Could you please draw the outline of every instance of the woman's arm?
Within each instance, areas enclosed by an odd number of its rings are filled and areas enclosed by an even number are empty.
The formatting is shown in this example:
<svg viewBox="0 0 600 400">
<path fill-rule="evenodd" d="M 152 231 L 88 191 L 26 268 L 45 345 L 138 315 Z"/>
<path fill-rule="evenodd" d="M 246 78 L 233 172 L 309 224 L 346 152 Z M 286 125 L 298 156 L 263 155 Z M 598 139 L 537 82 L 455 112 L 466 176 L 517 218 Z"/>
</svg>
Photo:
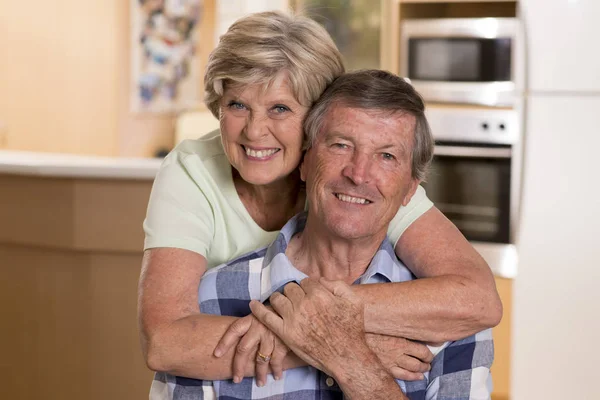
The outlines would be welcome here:
<svg viewBox="0 0 600 400">
<path fill-rule="evenodd" d="M 234 355 L 238 358 L 235 370 L 245 370 L 244 376 L 255 376 L 260 370 L 260 366 L 247 360 L 256 360 L 257 345 L 241 346 L 237 342 L 247 333 L 237 334 L 234 322 L 241 319 L 235 317 L 208 315 L 199 312 L 197 293 L 200 279 L 206 270 L 206 259 L 193 251 L 170 248 L 158 248 L 145 251 L 138 291 L 138 317 L 141 343 L 145 360 L 150 370 L 163 371 L 175 375 L 208 380 L 231 379 L 234 374 Z M 419 344 L 407 342 L 391 342 L 373 334 L 369 339 L 370 346 L 389 368 L 396 378 L 412 380 L 421 379 L 420 372 L 426 371 L 431 360 L 426 349 Z M 290 351 L 283 359 L 282 370 L 307 365 Z M 230 337 L 223 355 L 215 358 L 214 351 L 227 330 Z M 263 380 L 266 371 L 262 371 Z"/>
<path fill-rule="evenodd" d="M 419 279 L 408 282 L 352 286 L 365 302 L 365 327 L 367 332 L 383 334 L 431 342 L 441 342 L 460 339 L 498 324 L 502 316 L 502 305 L 497 292 L 493 275 L 487 264 L 458 230 L 437 208 L 432 207 L 409 226 L 401 236 L 395 247 L 396 254 Z"/>
<path fill-rule="evenodd" d="M 201 277 L 206 270 L 206 258 L 192 251 L 170 248 L 158 248 L 145 251 L 143 260 L 138 293 L 138 317 L 141 341 L 144 357 L 149 368 L 156 371 L 164 371 L 174 375 L 203 379 L 228 379 L 232 377 L 232 365 L 236 347 L 218 358 L 213 355 L 215 347 L 229 326 L 239 318 L 209 315 L 199 313 L 198 298 L 198 288 Z M 290 354 L 284 361 L 284 369 L 293 368 L 295 356 Z M 254 375 L 254 363 L 246 373 L 246 377 Z M 256 353 L 256 348 L 247 350 Z"/>
</svg>

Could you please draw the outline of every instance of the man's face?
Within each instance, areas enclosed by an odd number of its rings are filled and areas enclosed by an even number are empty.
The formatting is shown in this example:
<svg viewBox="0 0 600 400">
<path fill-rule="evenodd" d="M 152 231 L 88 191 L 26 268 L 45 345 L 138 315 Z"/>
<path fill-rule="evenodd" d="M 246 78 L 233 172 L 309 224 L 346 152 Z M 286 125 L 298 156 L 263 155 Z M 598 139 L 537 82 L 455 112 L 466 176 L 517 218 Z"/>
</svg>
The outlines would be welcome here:
<svg viewBox="0 0 600 400">
<path fill-rule="evenodd" d="M 317 220 L 320 227 L 341 238 L 356 239 L 385 233 L 391 220 L 401 206 L 408 204 L 419 182 L 411 177 L 411 153 L 414 143 L 415 116 L 406 114 L 349 108 L 341 105 L 332 107 L 326 116 L 325 123 L 314 144 L 306 153 L 301 169 L 301 177 L 306 182 L 309 205 L 309 216 Z"/>
</svg>

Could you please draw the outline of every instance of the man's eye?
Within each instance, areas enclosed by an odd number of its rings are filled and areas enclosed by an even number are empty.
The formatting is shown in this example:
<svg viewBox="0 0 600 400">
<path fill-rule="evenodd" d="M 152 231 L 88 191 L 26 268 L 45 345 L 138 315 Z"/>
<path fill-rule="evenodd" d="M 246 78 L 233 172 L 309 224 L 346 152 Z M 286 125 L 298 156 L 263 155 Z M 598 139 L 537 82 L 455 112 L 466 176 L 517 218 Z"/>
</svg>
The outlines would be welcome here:
<svg viewBox="0 0 600 400">
<path fill-rule="evenodd" d="M 382 158 L 386 160 L 394 160 L 395 158 L 395 156 L 389 153 L 382 153 Z"/>
<path fill-rule="evenodd" d="M 350 147 L 346 144 L 342 143 L 335 143 L 334 142 L 333 147 L 341 149 L 346 149 Z"/>
</svg>

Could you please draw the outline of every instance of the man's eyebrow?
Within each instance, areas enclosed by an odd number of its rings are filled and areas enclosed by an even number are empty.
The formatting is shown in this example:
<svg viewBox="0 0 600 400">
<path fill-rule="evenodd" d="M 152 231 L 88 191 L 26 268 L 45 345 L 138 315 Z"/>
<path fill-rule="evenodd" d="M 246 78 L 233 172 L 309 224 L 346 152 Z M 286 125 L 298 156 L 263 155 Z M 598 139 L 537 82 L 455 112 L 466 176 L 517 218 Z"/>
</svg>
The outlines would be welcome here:
<svg viewBox="0 0 600 400">
<path fill-rule="evenodd" d="M 393 150 L 397 149 L 403 153 L 403 154 L 407 154 L 407 149 L 406 145 L 402 142 L 394 144 L 386 144 L 381 146 L 377 149 L 378 151 L 387 150 Z"/>
<path fill-rule="evenodd" d="M 335 131 L 331 131 L 333 132 L 328 132 L 327 139 L 328 140 L 337 140 L 342 139 L 348 141 L 353 142 L 353 138 L 341 132 Z"/>
</svg>

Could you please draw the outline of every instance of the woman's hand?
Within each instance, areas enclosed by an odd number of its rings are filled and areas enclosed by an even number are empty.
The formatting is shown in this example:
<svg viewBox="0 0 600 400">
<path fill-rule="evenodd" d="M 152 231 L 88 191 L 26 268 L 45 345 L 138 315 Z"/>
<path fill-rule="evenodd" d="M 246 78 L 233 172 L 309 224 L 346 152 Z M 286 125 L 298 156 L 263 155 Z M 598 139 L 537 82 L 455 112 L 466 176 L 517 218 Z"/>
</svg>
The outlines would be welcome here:
<svg viewBox="0 0 600 400">
<path fill-rule="evenodd" d="M 390 336 L 366 333 L 367 345 L 373 350 L 383 364 L 395 378 L 408 381 L 414 381 L 424 379 L 423 372 L 430 371 L 430 364 L 433 359 L 433 355 L 425 345 L 402 338 Z"/>
<path fill-rule="evenodd" d="M 214 355 L 219 358 L 237 343 L 233 364 L 233 381 L 238 384 L 245 375 L 251 363 L 256 362 L 255 375 L 258 387 L 266 384 L 269 367 L 276 381 L 281 378 L 283 371 L 283 362 L 289 350 L 287 346 L 255 317 L 251 314 L 232 323 L 215 348 Z"/>
</svg>

